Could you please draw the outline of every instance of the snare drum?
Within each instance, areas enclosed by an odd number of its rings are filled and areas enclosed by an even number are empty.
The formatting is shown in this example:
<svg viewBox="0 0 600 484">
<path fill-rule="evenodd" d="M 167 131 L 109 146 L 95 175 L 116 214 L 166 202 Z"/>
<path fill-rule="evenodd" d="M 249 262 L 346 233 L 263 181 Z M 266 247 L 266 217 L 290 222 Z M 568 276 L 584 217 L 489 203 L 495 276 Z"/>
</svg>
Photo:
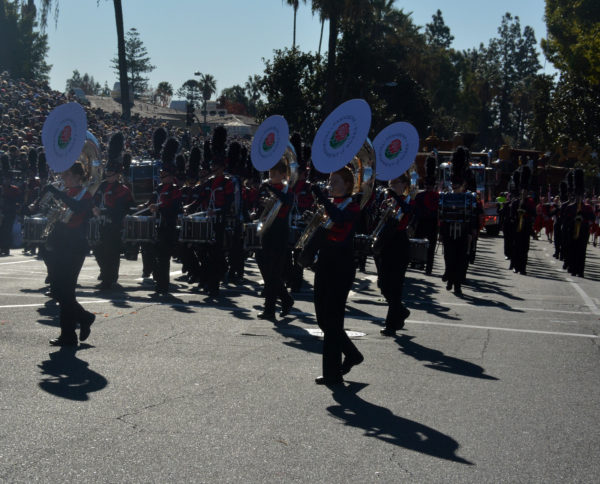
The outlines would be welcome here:
<svg viewBox="0 0 600 484">
<path fill-rule="evenodd" d="M 47 218 L 40 216 L 25 216 L 23 223 L 23 243 L 28 244 L 39 244 L 45 242 L 45 237 L 44 239 L 43 234 L 47 224 Z"/>
<path fill-rule="evenodd" d="M 156 217 L 152 216 L 126 215 L 124 223 L 125 223 L 124 240 L 126 242 L 155 242 L 157 233 L 156 222 Z"/>
<path fill-rule="evenodd" d="M 253 222 L 249 223 L 244 223 L 244 250 L 254 250 L 261 249 L 261 245 L 260 238 L 258 234 L 258 226 L 259 222 Z"/>
<path fill-rule="evenodd" d="M 188 242 L 202 244 L 210 244 L 215 242 L 215 232 L 214 227 L 216 220 L 215 216 L 209 216 L 204 213 L 198 213 L 200 214 L 191 215 L 183 217 L 179 237 L 179 242 Z"/>
<path fill-rule="evenodd" d="M 410 248 L 409 252 L 410 256 L 410 262 L 419 265 L 427 263 L 427 256 L 429 245 L 429 239 L 416 239 L 412 238 L 414 239 L 410 239 Z"/>
</svg>

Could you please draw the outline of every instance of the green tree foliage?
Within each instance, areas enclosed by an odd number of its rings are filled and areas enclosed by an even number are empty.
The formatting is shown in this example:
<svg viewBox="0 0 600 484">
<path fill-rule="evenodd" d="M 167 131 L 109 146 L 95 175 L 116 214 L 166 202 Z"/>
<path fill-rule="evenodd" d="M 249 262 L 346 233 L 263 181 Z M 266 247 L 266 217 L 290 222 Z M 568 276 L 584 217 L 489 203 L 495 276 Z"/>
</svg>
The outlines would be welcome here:
<svg viewBox="0 0 600 484">
<path fill-rule="evenodd" d="M 93 77 L 86 72 L 82 77 L 78 70 L 74 70 L 71 78 L 66 81 L 66 91 L 69 91 L 74 88 L 81 88 L 85 94 L 92 95 L 98 95 L 102 92 L 102 87 L 99 83 L 95 81 Z"/>
<path fill-rule="evenodd" d="M 573 75 L 578 76 L 595 85 L 600 84 L 600 2 L 596 0 L 546 0 L 545 15 L 548 37 L 542 40 L 542 48 L 549 59 L 560 71 L 568 71 Z"/>
<path fill-rule="evenodd" d="M 32 10 L 21 6 L 19 1 L 0 0 L 0 70 L 7 71 L 16 78 L 32 79 L 46 81 L 51 67 L 44 61 L 48 50 L 47 36 L 36 31 L 37 23 L 35 19 L 35 9 Z"/>
<path fill-rule="evenodd" d="M 128 83 L 136 97 L 140 95 L 148 89 L 148 84 L 149 78 L 142 76 L 146 73 L 151 72 L 156 68 L 150 62 L 150 58 L 141 38 L 140 40 L 140 35 L 136 28 L 132 28 L 125 34 L 125 50 L 127 66 L 127 73 Z M 118 56 L 111 60 L 114 71 L 119 75 L 119 61 Z"/>
<path fill-rule="evenodd" d="M 438 9 L 435 15 L 432 16 L 432 22 L 426 25 L 425 30 L 425 34 L 428 44 L 443 49 L 449 49 L 455 37 L 451 35 L 449 27 L 445 25 L 441 10 Z"/>
<path fill-rule="evenodd" d="M 195 105 L 197 100 L 202 99 L 202 93 L 200 83 L 194 79 L 190 79 L 183 83 L 176 93 L 178 97 L 182 97 L 189 101 Z"/>
<path fill-rule="evenodd" d="M 290 126 L 290 131 L 298 131 L 307 139 L 312 139 L 322 119 L 320 112 L 322 107 L 324 92 L 324 66 L 319 56 L 295 50 L 286 49 L 276 50 L 273 60 L 265 60 L 265 70 L 260 85 L 260 89 L 266 97 L 266 103 L 258 108 L 258 119 L 263 120 L 272 114 L 280 114 L 287 120 Z"/>
</svg>

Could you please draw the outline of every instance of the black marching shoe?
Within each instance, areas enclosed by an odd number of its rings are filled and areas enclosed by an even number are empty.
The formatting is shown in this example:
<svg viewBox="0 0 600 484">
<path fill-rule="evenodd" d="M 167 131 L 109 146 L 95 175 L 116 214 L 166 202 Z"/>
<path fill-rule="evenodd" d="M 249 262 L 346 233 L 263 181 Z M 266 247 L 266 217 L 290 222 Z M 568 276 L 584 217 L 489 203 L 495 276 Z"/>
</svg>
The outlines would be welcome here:
<svg viewBox="0 0 600 484">
<path fill-rule="evenodd" d="M 61 336 L 57 337 L 59 338 L 55 338 L 48 341 L 51 346 L 57 346 L 61 347 L 68 346 L 77 346 L 78 343 L 76 335 L 74 338 L 69 338 Z"/>
<path fill-rule="evenodd" d="M 327 379 L 323 376 L 317 376 L 319 377 L 315 378 L 315 383 L 319 385 L 333 386 L 338 385 L 342 385 L 344 381 L 342 377 L 338 379 Z"/>
<path fill-rule="evenodd" d="M 280 313 L 280 317 L 284 317 L 288 315 L 290 312 L 294 304 L 294 300 L 290 296 L 290 298 L 286 303 L 282 303 L 282 307 Z"/>
<path fill-rule="evenodd" d="M 85 341 L 89 336 L 91 332 L 91 326 L 95 320 L 96 316 L 92 312 L 87 312 L 83 321 L 80 321 L 80 335 L 79 337 L 80 341 Z"/>
<path fill-rule="evenodd" d="M 460 297 L 463 296 L 462 289 L 461 291 L 461 286 L 458 284 L 456 284 L 454 288 L 454 293 L 455 295 Z"/>
<path fill-rule="evenodd" d="M 274 311 L 267 311 L 265 310 L 257 315 L 257 318 L 262 319 L 268 320 L 273 322 L 277 322 L 276 316 Z"/>
<path fill-rule="evenodd" d="M 341 371 L 342 375 L 349 373 L 352 367 L 361 364 L 364 360 L 364 356 L 360 353 L 359 356 L 353 359 L 346 357 L 342 363 L 341 367 Z"/>
<path fill-rule="evenodd" d="M 395 336 L 396 334 L 396 330 L 395 328 L 389 327 L 386 326 L 380 330 L 380 334 L 384 336 Z"/>
<path fill-rule="evenodd" d="M 448 290 L 451 290 L 452 289 L 453 283 L 452 282 L 448 282 L 446 286 L 447 291 Z"/>
</svg>

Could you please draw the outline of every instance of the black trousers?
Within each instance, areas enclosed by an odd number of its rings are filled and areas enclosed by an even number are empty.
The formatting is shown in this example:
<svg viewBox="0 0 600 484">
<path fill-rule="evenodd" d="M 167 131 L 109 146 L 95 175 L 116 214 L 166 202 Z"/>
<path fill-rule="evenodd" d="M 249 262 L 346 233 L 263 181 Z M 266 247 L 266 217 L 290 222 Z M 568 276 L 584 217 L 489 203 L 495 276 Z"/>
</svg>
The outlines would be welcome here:
<svg viewBox="0 0 600 484">
<path fill-rule="evenodd" d="M 224 245 L 224 224 L 223 222 L 215 224 L 215 238 L 216 242 L 206 248 L 206 259 L 205 264 L 206 268 L 207 288 L 209 292 L 215 292 L 219 290 L 220 282 L 226 272 L 227 266 Z"/>
<path fill-rule="evenodd" d="M 586 223 L 582 223 L 580 229 L 578 238 L 572 239 L 570 260 L 569 265 L 569 272 L 573 275 L 579 275 L 583 278 L 585 266 L 586 252 L 589 239 L 589 225 Z"/>
<path fill-rule="evenodd" d="M 343 248 L 330 246 L 325 246 L 320 251 L 315 269 L 314 290 L 314 300 L 317 322 L 324 334 L 323 349 L 323 375 L 326 380 L 333 381 L 339 380 L 342 376 L 341 372 L 342 354 L 351 359 L 357 359 L 362 355 L 347 335 L 344 328 L 345 305 L 356 273 L 352 247 Z"/>
<path fill-rule="evenodd" d="M 438 234 L 438 225 L 437 218 L 433 220 L 420 220 L 415 235 L 418 238 L 426 238 L 429 242 L 427 257 L 426 271 L 431 273 L 433 265 Z"/>
<path fill-rule="evenodd" d="M 117 283 L 120 264 L 120 257 L 122 244 L 121 237 L 121 230 L 119 224 L 106 224 L 101 230 L 101 238 L 99 243 L 94 249 L 94 254 L 100 270 L 100 278 L 104 283 Z"/>
<path fill-rule="evenodd" d="M 514 242 L 514 224 L 508 220 L 503 226 L 504 255 L 509 259 L 512 259 L 513 248 Z"/>
<path fill-rule="evenodd" d="M 532 231 L 531 224 L 524 223 L 520 232 L 515 229 L 513 241 L 514 240 L 512 261 L 513 269 L 519 272 L 525 272 L 528 260 L 528 253 L 530 246 L 530 238 Z"/>
<path fill-rule="evenodd" d="M 0 225 L 0 252 L 9 253 L 12 240 L 12 230 L 15 219 L 15 215 L 5 214 Z"/>
<path fill-rule="evenodd" d="M 154 246 L 153 263 L 154 261 L 153 270 L 155 283 L 157 292 L 168 292 L 170 279 L 170 262 L 177 239 L 177 233 L 175 227 L 160 228 L 157 237 L 157 241 Z"/>
<path fill-rule="evenodd" d="M 288 304 L 292 301 L 284 282 L 284 275 L 287 259 L 289 255 L 289 250 L 287 246 L 288 232 L 287 222 L 276 220 L 269 229 L 263 236 L 262 243 L 263 248 L 257 252 L 257 260 L 264 282 L 265 312 L 274 312 L 278 298 L 284 304 Z"/>
<path fill-rule="evenodd" d="M 469 239 L 465 229 L 462 234 L 455 239 L 448 234 L 444 234 L 443 240 L 444 250 L 444 257 L 446 270 L 446 274 L 449 283 L 459 287 L 466 279 L 466 275 L 468 264 Z"/>
<path fill-rule="evenodd" d="M 562 243 L 563 245 L 562 224 L 558 220 L 554 225 L 554 241 L 555 251 L 554 256 L 562 261 L 563 257 L 563 250 Z"/>
<path fill-rule="evenodd" d="M 232 235 L 232 243 L 229 252 L 229 267 L 230 277 L 237 278 L 242 278 L 244 275 L 244 264 L 245 258 L 244 249 L 243 226 L 240 222 L 235 228 Z"/>
<path fill-rule="evenodd" d="M 404 322 L 405 307 L 402 302 L 403 298 L 403 288 L 406 272 L 409 262 L 410 243 L 405 230 L 395 233 L 386 243 L 383 248 L 380 255 L 376 258 L 376 263 L 378 274 L 378 285 L 388 305 L 388 310 L 385 323 L 386 327 L 394 329 Z"/>
<path fill-rule="evenodd" d="M 77 323 L 83 320 L 88 313 L 77 301 L 75 294 L 77 280 L 87 252 L 87 246 L 83 243 L 75 246 L 66 245 L 61 247 L 56 246 L 51 250 L 46 251 L 45 259 L 50 277 L 50 287 L 53 296 L 59 304 L 60 316 L 61 338 L 76 341 L 77 337 L 75 331 Z"/>
</svg>

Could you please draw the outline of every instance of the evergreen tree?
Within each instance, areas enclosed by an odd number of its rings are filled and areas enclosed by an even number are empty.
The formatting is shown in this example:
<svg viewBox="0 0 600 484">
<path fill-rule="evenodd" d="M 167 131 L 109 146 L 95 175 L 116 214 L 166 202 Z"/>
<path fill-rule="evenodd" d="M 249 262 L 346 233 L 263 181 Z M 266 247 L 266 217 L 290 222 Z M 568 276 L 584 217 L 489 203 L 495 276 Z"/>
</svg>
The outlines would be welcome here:
<svg viewBox="0 0 600 484">
<path fill-rule="evenodd" d="M 441 10 L 438 9 L 435 15 L 432 16 L 432 23 L 426 24 L 425 33 L 428 44 L 444 49 L 449 49 L 455 37 L 451 35 L 449 27 L 445 25 Z"/>
<path fill-rule="evenodd" d="M 131 28 L 125 36 L 125 50 L 127 65 L 127 71 L 128 83 L 135 97 L 139 96 L 148 89 L 148 84 L 149 78 L 143 76 L 143 74 L 153 71 L 156 68 L 150 62 L 150 58 L 146 49 L 136 28 Z M 112 59 L 113 68 L 118 75 L 119 72 L 119 59 L 117 57 Z"/>
<path fill-rule="evenodd" d="M 0 70 L 9 72 L 13 77 L 46 81 L 51 67 L 45 61 L 48 49 L 47 36 L 34 30 L 38 26 L 35 17 L 35 9 L 22 8 L 18 1 L 0 0 Z"/>
</svg>

